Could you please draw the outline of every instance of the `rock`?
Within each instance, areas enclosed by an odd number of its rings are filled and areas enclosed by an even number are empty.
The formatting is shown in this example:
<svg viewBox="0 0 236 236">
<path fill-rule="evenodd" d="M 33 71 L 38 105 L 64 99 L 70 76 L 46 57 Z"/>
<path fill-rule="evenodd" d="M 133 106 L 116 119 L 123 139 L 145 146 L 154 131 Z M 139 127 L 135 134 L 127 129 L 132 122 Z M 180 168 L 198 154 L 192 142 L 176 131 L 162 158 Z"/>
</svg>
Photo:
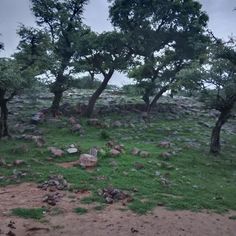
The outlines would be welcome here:
<svg viewBox="0 0 236 236">
<path fill-rule="evenodd" d="M 114 149 L 120 152 L 121 154 L 124 150 L 124 145 L 120 144 L 118 144 L 114 146 Z"/>
<path fill-rule="evenodd" d="M 166 160 L 169 160 L 171 158 L 172 154 L 168 152 L 164 152 L 159 155 L 159 156 Z"/>
<path fill-rule="evenodd" d="M 75 118 L 74 117 L 70 117 L 68 120 L 68 121 L 71 125 L 75 125 L 77 122 Z"/>
<path fill-rule="evenodd" d="M 130 153 L 133 155 L 138 156 L 141 151 L 141 150 L 137 148 L 133 148 L 132 152 Z"/>
<path fill-rule="evenodd" d="M 123 125 L 122 124 L 120 121 L 115 121 L 112 123 L 112 127 L 119 128 Z"/>
<path fill-rule="evenodd" d="M 46 194 L 43 198 L 43 202 L 44 202 L 52 206 L 55 206 L 60 200 L 63 196 L 59 193 L 58 192 L 56 193 Z"/>
<path fill-rule="evenodd" d="M 62 157 L 64 155 L 64 151 L 60 149 L 53 147 L 49 147 L 48 150 L 52 153 L 54 157 Z"/>
<path fill-rule="evenodd" d="M 89 168 L 94 167 L 97 165 L 97 161 L 98 161 L 97 157 L 94 156 L 89 154 L 81 154 L 79 159 L 80 165 L 81 166 L 85 168 Z"/>
<path fill-rule="evenodd" d="M 81 132 L 82 128 L 83 127 L 79 124 L 74 124 L 71 129 L 71 131 L 76 133 L 77 132 Z"/>
<path fill-rule="evenodd" d="M 0 166 L 6 166 L 6 161 L 5 160 L 1 158 L 0 161 Z"/>
<path fill-rule="evenodd" d="M 118 201 L 122 200 L 122 201 L 124 200 L 131 201 L 132 199 L 130 195 L 120 190 L 115 188 L 109 187 L 110 188 L 105 188 L 98 193 L 100 195 L 104 198 L 106 203 L 108 204 L 112 204 L 114 201 Z"/>
<path fill-rule="evenodd" d="M 69 185 L 62 175 L 56 175 L 54 176 L 50 176 L 48 180 L 43 183 L 38 185 L 38 188 L 40 188 L 46 191 L 47 190 L 51 191 L 62 190 L 67 190 L 69 186 Z"/>
<path fill-rule="evenodd" d="M 25 164 L 25 161 L 21 160 L 15 160 L 13 163 L 13 165 L 18 166 Z"/>
<path fill-rule="evenodd" d="M 95 148 L 91 148 L 89 151 L 89 154 L 93 156 L 97 157 L 98 151 L 98 149 L 94 147 Z"/>
<path fill-rule="evenodd" d="M 95 119 L 88 119 L 87 122 L 88 125 L 93 126 L 100 127 L 101 126 L 101 122 L 97 119 L 93 118 Z"/>
<path fill-rule="evenodd" d="M 171 143 L 168 141 L 161 141 L 158 145 L 159 147 L 166 148 L 170 148 L 171 147 Z"/>
<path fill-rule="evenodd" d="M 111 140 L 109 141 L 108 141 L 106 145 L 110 148 L 113 148 L 115 146 L 115 142 Z"/>
<path fill-rule="evenodd" d="M 71 147 L 67 149 L 67 153 L 72 154 L 78 153 L 78 149 L 74 147 Z"/>
<path fill-rule="evenodd" d="M 43 122 L 45 118 L 45 116 L 43 112 L 39 112 L 35 114 L 34 114 L 31 119 L 31 122 L 30 123 L 35 125 L 39 125 L 38 124 Z"/>
<path fill-rule="evenodd" d="M 113 157 L 114 157 L 118 156 L 122 153 L 116 149 L 111 149 L 110 151 L 110 155 Z"/>
<path fill-rule="evenodd" d="M 150 156 L 150 153 L 146 151 L 142 151 L 138 154 L 142 157 L 145 158 Z"/>
<path fill-rule="evenodd" d="M 43 147 L 45 143 L 45 141 L 43 137 L 42 136 L 30 135 L 22 135 L 22 137 L 23 139 L 28 140 L 34 141 L 34 142 L 37 146 L 38 147 Z"/>
</svg>

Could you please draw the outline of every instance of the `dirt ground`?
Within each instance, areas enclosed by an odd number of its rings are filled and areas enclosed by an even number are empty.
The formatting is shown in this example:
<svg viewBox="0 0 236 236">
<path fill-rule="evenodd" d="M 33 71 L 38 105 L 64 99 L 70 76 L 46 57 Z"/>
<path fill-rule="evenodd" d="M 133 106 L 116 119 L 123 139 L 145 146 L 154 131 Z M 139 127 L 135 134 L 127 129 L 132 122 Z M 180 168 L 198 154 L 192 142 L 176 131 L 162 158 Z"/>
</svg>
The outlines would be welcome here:
<svg viewBox="0 0 236 236">
<path fill-rule="evenodd" d="M 228 218 L 236 214 L 236 212 L 232 212 L 222 215 L 207 212 L 201 213 L 195 213 L 188 211 L 169 211 L 164 208 L 159 207 L 155 209 L 150 214 L 141 216 L 128 211 L 121 210 L 122 204 L 114 204 L 107 206 L 104 210 L 98 211 L 93 209 L 95 205 L 81 205 L 80 199 L 90 194 L 89 192 L 79 193 L 60 192 L 63 196 L 55 207 L 48 207 L 47 204 L 42 202 L 43 197 L 47 192 L 37 188 L 36 184 L 30 183 L 26 183 L 19 185 L 0 188 L 0 235 L 33 236 L 56 236 L 60 235 L 71 236 L 95 236 L 118 235 L 122 236 L 135 235 L 155 236 L 153 235 L 182 236 L 188 235 L 201 236 L 236 236 L 236 221 Z M 23 208 L 42 207 L 43 206 L 47 207 L 47 211 L 43 220 L 31 220 L 10 216 L 11 209 L 20 207 Z M 83 215 L 79 215 L 73 212 L 76 207 L 88 208 L 88 213 Z M 8 226 L 10 221 L 14 221 L 16 229 L 10 229 Z M 9 234 L 10 230 L 13 234 Z"/>
</svg>

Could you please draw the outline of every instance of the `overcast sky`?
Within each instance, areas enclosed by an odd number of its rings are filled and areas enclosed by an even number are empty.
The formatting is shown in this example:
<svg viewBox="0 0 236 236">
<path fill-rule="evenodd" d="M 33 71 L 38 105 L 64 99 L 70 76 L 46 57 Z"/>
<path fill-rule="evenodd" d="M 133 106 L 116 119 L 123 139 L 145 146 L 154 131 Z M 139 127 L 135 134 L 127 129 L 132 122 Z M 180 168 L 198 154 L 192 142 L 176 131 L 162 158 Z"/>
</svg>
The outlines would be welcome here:
<svg viewBox="0 0 236 236">
<path fill-rule="evenodd" d="M 30 10 L 30 0 L 0 0 L 0 42 L 3 42 L 5 47 L 5 51 L 1 52 L 0 56 L 10 56 L 15 50 L 18 43 L 18 39 L 16 34 L 16 30 L 20 23 L 30 26 L 34 25 L 34 18 Z M 227 39 L 228 37 L 233 35 L 236 36 L 236 11 L 232 11 L 236 6 L 236 0 L 198 0 L 203 4 L 203 8 L 208 14 L 210 18 L 209 24 L 209 28 L 213 31 L 216 36 Z M 85 23 L 91 27 L 95 31 L 100 32 L 112 29 L 112 28 L 108 20 L 108 5 L 107 0 L 91 0 L 85 10 L 84 17 Z M 124 79 L 118 83 L 125 83 Z"/>
</svg>

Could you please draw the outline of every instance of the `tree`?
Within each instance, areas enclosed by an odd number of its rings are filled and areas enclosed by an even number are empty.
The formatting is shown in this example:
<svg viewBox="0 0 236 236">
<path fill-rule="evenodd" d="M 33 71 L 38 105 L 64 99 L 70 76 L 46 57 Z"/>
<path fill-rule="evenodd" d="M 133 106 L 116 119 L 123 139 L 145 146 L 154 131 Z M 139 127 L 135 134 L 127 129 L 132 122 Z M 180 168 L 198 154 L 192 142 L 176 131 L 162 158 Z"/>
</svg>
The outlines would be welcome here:
<svg viewBox="0 0 236 236">
<path fill-rule="evenodd" d="M 128 64 L 131 54 L 126 45 L 126 40 L 124 34 L 115 31 L 111 32 L 106 32 L 98 34 L 91 32 L 86 37 L 82 38 L 83 42 L 79 41 L 78 44 L 78 52 L 79 56 L 77 65 L 80 71 L 82 68 L 84 72 L 88 72 L 92 75 L 98 74 L 102 74 L 103 78 L 102 82 L 97 88 L 90 98 L 85 115 L 88 117 L 91 117 L 97 100 L 102 93 L 106 88 L 113 75 L 115 71 L 123 71 L 127 69 Z"/>
<path fill-rule="evenodd" d="M 143 87 L 143 99 L 146 104 L 146 110 L 149 112 L 156 103 L 163 93 L 178 83 L 176 74 L 181 70 L 190 65 L 192 60 L 200 59 L 201 55 L 205 50 L 207 38 L 204 34 L 208 19 L 207 15 L 201 11 L 201 4 L 193 0 L 177 1 L 149 0 L 145 1 L 131 0 L 133 1 L 117 0 L 111 0 L 110 14 L 113 25 L 126 34 L 129 39 L 130 45 L 130 49 L 136 57 L 137 64 L 129 75 L 137 80 L 140 87 Z M 151 96 L 155 97 L 151 100 Z"/>
<path fill-rule="evenodd" d="M 236 60 L 235 42 L 232 46 L 218 42 L 214 47 L 211 57 L 208 64 L 205 69 L 205 74 L 206 82 L 212 85 L 214 89 L 205 91 L 205 96 L 204 96 L 206 104 L 211 108 L 218 110 L 220 114 L 212 131 L 211 137 L 210 148 L 210 153 L 215 154 L 215 155 L 219 154 L 221 149 L 220 140 L 220 135 L 222 126 L 227 122 L 231 115 L 232 110 L 236 102 Z"/>
<path fill-rule="evenodd" d="M 81 20 L 83 9 L 88 0 L 31 0 L 32 6 L 32 10 L 36 18 L 36 22 L 39 29 L 28 30 L 29 37 L 38 30 L 39 34 L 44 35 L 47 40 L 45 45 L 43 51 L 44 65 L 47 65 L 47 68 L 43 67 L 42 74 L 46 70 L 52 82 L 50 85 L 50 90 L 55 95 L 51 106 L 52 113 L 54 116 L 58 114 L 59 107 L 64 91 L 68 89 L 70 80 L 71 66 L 73 63 L 75 52 L 75 40 L 84 33 Z M 25 33 L 21 43 L 27 44 L 27 30 L 26 28 Z M 42 60 L 42 55 L 34 58 L 37 59 Z"/>
<path fill-rule="evenodd" d="M 30 82 L 28 78 L 32 77 L 31 76 L 27 77 L 25 72 L 24 74 L 23 72 L 17 63 L 16 60 L 7 58 L 0 58 L 0 108 L 1 112 L 0 121 L 0 138 L 2 137 L 9 136 L 7 120 L 8 118 L 8 108 L 7 106 L 8 102 L 12 100 L 17 93 L 24 88 L 28 87 L 30 86 Z"/>
</svg>

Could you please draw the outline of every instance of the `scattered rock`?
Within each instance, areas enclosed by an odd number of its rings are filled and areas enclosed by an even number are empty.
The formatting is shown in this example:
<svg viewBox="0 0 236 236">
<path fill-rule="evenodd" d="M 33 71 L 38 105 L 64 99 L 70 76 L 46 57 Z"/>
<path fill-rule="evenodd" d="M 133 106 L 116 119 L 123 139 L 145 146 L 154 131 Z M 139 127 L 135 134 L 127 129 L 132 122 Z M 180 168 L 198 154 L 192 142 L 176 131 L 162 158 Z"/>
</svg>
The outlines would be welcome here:
<svg viewBox="0 0 236 236">
<path fill-rule="evenodd" d="M 48 181 L 46 181 L 43 183 L 38 185 L 38 188 L 40 188 L 46 191 L 47 190 L 51 191 L 62 190 L 67 190 L 69 186 L 68 182 L 66 181 L 62 175 L 56 175 L 54 176 L 50 176 Z"/>
<path fill-rule="evenodd" d="M 75 118 L 76 117 L 70 117 L 68 120 L 68 121 L 71 125 L 75 125 L 77 122 Z"/>
<path fill-rule="evenodd" d="M 124 145 L 122 144 L 118 144 L 114 146 L 114 149 L 120 152 L 121 154 L 124 150 Z"/>
<path fill-rule="evenodd" d="M 171 147 L 171 143 L 168 141 L 161 141 L 158 145 L 159 147 L 166 148 L 170 148 Z"/>
<path fill-rule="evenodd" d="M 48 150 L 52 153 L 54 157 L 62 157 L 64 155 L 64 151 L 60 149 L 53 147 L 49 147 Z"/>
<path fill-rule="evenodd" d="M 13 163 L 13 165 L 18 166 L 25 164 L 25 161 L 21 160 L 15 160 Z"/>
<path fill-rule="evenodd" d="M 142 151 L 139 153 L 140 157 L 145 158 L 149 157 L 150 155 L 150 153 L 146 151 Z"/>
<path fill-rule="evenodd" d="M 82 126 L 79 124 L 74 124 L 71 129 L 72 132 L 77 133 L 81 133 L 82 129 Z"/>
<path fill-rule="evenodd" d="M 117 128 L 118 128 L 122 127 L 122 123 L 119 121 L 115 121 L 112 123 L 112 127 Z"/>
<path fill-rule="evenodd" d="M 35 114 L 34 114 L 31 119 L 31 122 L 30 123 L 35 125 L 39 125 L 38 124 L 43 122 L 45 118 L 45 116 L 43 112 L 39 112 Z"/>
<path fill-rule="evenodd" d="M 100 127 L 102 126 L 102 124 L 98 119 L 92 118 L 94 119 L 89 119 L 87 120 L 87 124 L 91 126 Z"/>
<path fill-rule="evenodd" d="M 166 160 L 169 160 L 171 158 L 172 154 L 169 152 L 164 152 L 159 155 L 159 156 Z"/>
<path fill-rule="evenodd" d="M 85 168 L 91 168 L 96 166 L 97 165 L 97 161 L 98 161 L 97 157 L 94 156 L 89 154 L 81 154 L 79 160 L 81 166 Z"/>
<path fill-rule="evenodd" d="M 121 153 L 121 152 L 115 149 L 111 149 L 110 151 L 110 155 L 113 157 L 119 156 Z"/>
<path fill-rule="evenodd" d="M 133 148 L 132 152 L 130 153 L 133 155 L 138 156 L 141 151 L 141 150 L 137 148 Z"/>
<path fill-rule="evenodd" d="M 29 140 L 34 141 L 38 148 L 39 147 L 43 147 L 43 146 L 45 143 L 45 141 L 43 137 L 42 136 L 30 135 L 22 135 L 22 138 L 26 140 Z"/>
<path fill-rule="evenodd" d="M 67 153 L 72 154 L 78 153 L 79 149 L 78 151 L 78 147 L 77 149 L 74 144 L 71 144 L 69 148 L 67 149 Z"/>
<path fill-rule="evenodd" d="M 89 154 L 95 157 L 97 157 L 98 151 L 99 150 L 95 147 L 94 147 L 89 150 Z M 101 150 L 100 149 L 100 151 L 101 151 Z"/>
<path fill-rule="evenodd" d="M 5 160 L 1 158 L 0 161 L 0 166 L 6 166 L 6 161 Z"/>
<path fill-rule="evenodd" d="M 120 190 L 115 188 L 109 187 L 110 188 L 105 188 L 98 194 L 104 198 L 107 204 L 111 204 L 115 202 L 116 201 L 124 200 L 131 201 L 132 199 L 130 195 Z"/>
<path fill-rule="evenodd" d="M 43 202 L 44 202 L 52 206 L 55 206 L 60 200 L 63 196 L 58 192 L 55 193 L 47 194 L 43 197 Z"/>
</svg>

